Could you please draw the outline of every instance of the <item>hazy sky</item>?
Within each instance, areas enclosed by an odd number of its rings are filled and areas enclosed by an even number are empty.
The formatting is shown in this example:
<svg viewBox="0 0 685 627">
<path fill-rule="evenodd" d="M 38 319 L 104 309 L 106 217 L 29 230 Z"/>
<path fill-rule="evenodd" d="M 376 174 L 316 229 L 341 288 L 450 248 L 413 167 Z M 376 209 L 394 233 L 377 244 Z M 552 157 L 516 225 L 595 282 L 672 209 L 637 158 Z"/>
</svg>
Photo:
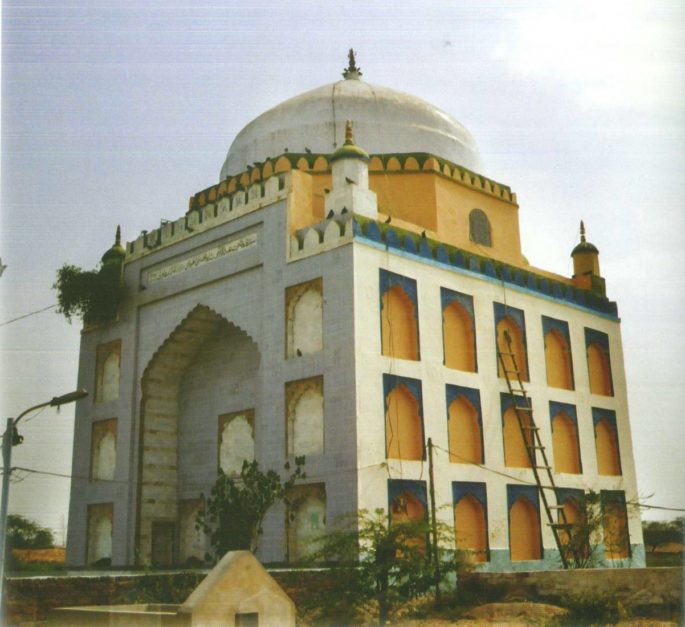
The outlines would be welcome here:
<svg viewBox="0 0 685 627">
<path fill-rule="evenodd" d="M 589 240 L 598 246 L 609 297 L 619 302 L 639 490 L 654 505 L 685 508 L 685 446 L 683 335 L 685 221 L 683 214 L 685 159 L 685 5 L 680 1 L 603 0 L 403 2 L 190 2 L 73 0 L 49 2 L 3 2 L 2 59 L 2 228 L 0 256 L 7 268 L 1 278 L 0 324 L 55 303 L 54 273 L 65 261 L 91 269 L 111 244 L 117 223 L 127 241 L 186 211 L 188 196 L 216 182 L 231 140 L 244 125 L 266 109 L 305 90 L 340 79 L 349 46 L 355 47 L 365 80 L 418 95 L 454 115 L 473 133 L 480 147 L 486 176 L 510 185 L 519 196 L 523 250 L 532 264 L 566 275 L 573 273 L 569 254 L 577 240 L 578 220 L 585 219 Z M 50 310 L 0 327 L 2 352 L 0 416 L 6 417 L 76 387 L 79 329 Z M 49 409 L 23 426 L 24 444 L 14 449 L 14 465 L 67 475 L 71 467 L 73 407 Z M 11 511 L 32 516 L 61 533 L 67 514 L 69 479 L 21 473 L 12 488 Z M 654 518 L 675 515 L 653 510 L 644 515 Z"/>
</svg>

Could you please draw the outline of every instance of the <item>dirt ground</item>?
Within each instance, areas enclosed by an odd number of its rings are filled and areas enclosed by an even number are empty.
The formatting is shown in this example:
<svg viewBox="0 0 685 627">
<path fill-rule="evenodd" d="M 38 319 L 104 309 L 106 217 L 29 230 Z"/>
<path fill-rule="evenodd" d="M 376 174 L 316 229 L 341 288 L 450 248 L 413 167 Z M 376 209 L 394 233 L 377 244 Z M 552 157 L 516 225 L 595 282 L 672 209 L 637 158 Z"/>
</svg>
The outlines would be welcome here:
<svg viewBox="0 0 685 627">
<path fill-rule="evenodd" d="M 65 564 L 65 549 L 60 547 L 54 547 L 56 548 L 44 549 L 13 549 L 12 551 L 15 557 L 25 562 L 42 562 L 58 564 Z"/>
</svg>

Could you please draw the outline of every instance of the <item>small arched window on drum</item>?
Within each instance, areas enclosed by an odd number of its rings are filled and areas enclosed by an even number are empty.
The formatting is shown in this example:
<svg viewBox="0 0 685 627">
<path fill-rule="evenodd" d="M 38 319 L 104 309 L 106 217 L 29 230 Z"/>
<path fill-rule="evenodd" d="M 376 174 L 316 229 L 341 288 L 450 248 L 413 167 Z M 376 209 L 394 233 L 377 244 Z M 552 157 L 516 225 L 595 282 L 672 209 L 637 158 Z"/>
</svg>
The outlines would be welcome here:
<svg viewBox="0 0 685 627">
<path fill-rule="evenodd" d="M 492 246 L 492 239 L 490 223 L 484 211 L 480 209 L 473 209 L 469 215 L 469 239 L 475 243 L 490 247 Z"/>
</svg>

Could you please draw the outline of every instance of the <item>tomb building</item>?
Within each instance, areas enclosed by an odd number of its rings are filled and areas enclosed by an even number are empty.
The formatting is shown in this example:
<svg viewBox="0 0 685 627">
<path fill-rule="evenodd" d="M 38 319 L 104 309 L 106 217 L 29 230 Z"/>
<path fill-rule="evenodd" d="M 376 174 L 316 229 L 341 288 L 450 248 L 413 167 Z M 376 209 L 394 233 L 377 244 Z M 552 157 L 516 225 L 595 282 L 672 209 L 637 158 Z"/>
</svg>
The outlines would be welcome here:
<svg viewBox="0 0 685 627">
<path fill-rule="evenodd" d="M 643 566 L 644 558 L 630 430 L 619 317 L 600 273 L 598 249 L 587 241 L 584 227 L 573 255 L 574 274 L 568 278 L 530 265 L 520 247 L 518 198 L 508 185 L 487 178 L 473 137 L 455 118 L 416 97 L 365 82 L 352 57 L 342 79 L 287 100 L 253 120 L 233 139 L 217 183 L 191 196 L 187 213 L 121 246 L 119 238 L 102 263 L 121 265 L 124 294 L 113 322 L 83 328 L 78 384 L 93 393 L 77 405 L 67 554 L 70 565 L 167 566 L 200 562 L 211 549 L 194 521 L 220 470 L 237 476 L 244 460 L 258 459 L 261 467 L 278 469 L 304 454 L 307 478 L 298 485 L 293 512 L 276 505 L 267 515 L 257 557 L 264 563 L 299 562 L 311 549 L 311 541 L 340 515 L 383 507 L 393 521 L 425 516 L 429 508 L 428 455 L 433 454 L 437 515 L 455 529 L 455 542 L 483 570 L 504 571 L 560 568 L 564 526 L 583 517 L 587 493 L 598 493 L 602 519 L 598 548 L 599 564 Z"/>
</svg>

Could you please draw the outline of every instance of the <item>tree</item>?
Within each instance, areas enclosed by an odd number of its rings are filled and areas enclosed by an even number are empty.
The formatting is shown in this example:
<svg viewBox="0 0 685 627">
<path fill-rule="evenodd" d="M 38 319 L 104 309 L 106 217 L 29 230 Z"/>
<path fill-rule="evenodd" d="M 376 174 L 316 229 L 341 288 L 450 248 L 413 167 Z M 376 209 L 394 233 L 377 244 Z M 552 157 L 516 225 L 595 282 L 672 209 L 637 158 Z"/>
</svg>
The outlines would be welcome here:
<svg viewBox="0 0 685 627">
<path fill-rule="evenodd" d="M 384 509 L 377 509 L 372 513 L 362 509 L 355 515 L 342 518 L 335 529 L 315 541 L 319 548 L 312 556 L 313 562 L 329 562 L 333 567 L 335 586 L 319 589 L 312 602 L 340 622 L 354 621 L 356 613 L 372 600 L 378 603 L 378 623 L 384 626 L 393 607 L 399 603 L 425 593 L 435 584 L 436 564 L 433 558 L 434 551 L 429 550 L 430 526 L 428 520 L 392 523 Z M 453 548 L 454 544 L 454 532 L 448 525 L 438 523 L 438 556 L 440 573 L 443 577 L 465 566 L 458 552 Z"/>
<path fill-rule="evenodd" d="M 577 503 L 579 514 L 578 518 L 566 528 L 560 528 L 558 532 L 565 558 L 569 568 L 593 568 L 597 562 L 597 551 L 603 522 L 603 518 L 600 506 L 600 495 L 592 490 L 583 495 L 582 501 Z"/>
<path fill-rule="evenodd" d="M 303 469 L 305 457 L 295 457 L 295 469 L 286 480 L 282 481 L 280 476 L 274 469 L 263 473 L 256 460 L 251 462 L 244 460 L 239 478 L 229 477 L 220 469 L 204 510 L 199 513 L 197 519 L 197 526 L 209 534 L 211 544 L 218 559 L 230 550 L 247 550 L 256 551 L 264 517 L 270 507 L 280 501 L 288 502 L 288 494 L 297 480 L 305 478 L 306 474 Z M 290 465 L 286 462 L 285 470 L 290 471 Z"/>
<path fill-rule="evenodd" d="M 75 266 L 66 264 L 57 271 L 57 279 L 52 288 L 57 289 L 58 299 L 58 310 L 70 323 L 73 316 L 79 316 L 86 325 L 108 323 L 116 317 L 118 308 L 123 293 L 120 264 L 110 263 L 103 263 L 97 270 L 85 271 Z"/>
<path fill-rule="evenodd" d="M 644 521 L 642 526 L 645 545 L 650 552 L 654 552 L 660 546 L 670 543 L 680 543 L 684 541 L 683 535 L 685 528 L 685 516 L 668 521 Z"/>
<path fill-rule="evenodd" d="M 52 548 L 54 545 L 54 540 L 52 532 L 48 529 L 42 527 L 35 522 L 21 515 L 9 515 L 7 519 L 7 546 L 8 550 L 15 549 L 35 549 Z"/>
</svg>

